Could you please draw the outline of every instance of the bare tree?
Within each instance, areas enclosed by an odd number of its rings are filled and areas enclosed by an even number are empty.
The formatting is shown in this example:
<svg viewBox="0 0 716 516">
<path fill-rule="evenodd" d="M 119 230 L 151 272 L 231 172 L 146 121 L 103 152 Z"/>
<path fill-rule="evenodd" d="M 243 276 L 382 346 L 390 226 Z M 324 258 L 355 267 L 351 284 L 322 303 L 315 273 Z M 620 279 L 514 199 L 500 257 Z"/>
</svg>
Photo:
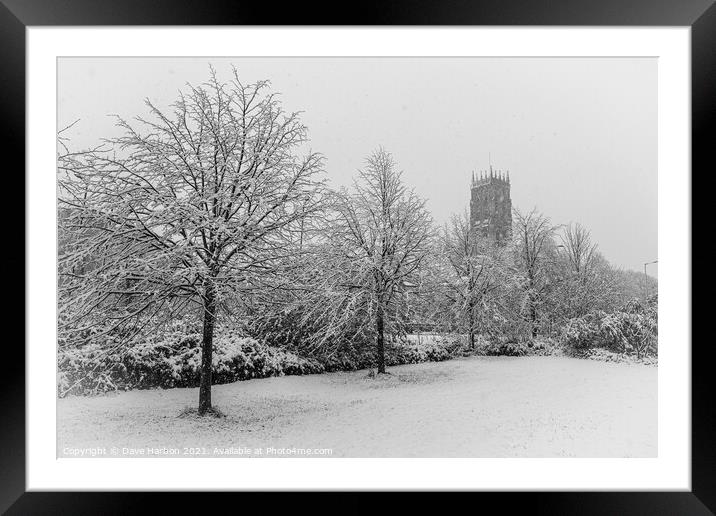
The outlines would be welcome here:
<svg viewBox="0 0 716 516">
<path fill-rule="evenodd" d="M 573 273 L 585 281 L 595 264 L 597 252 L 597 245 L 592 242 L 590 232 L 580 224 L 569 224 L 559 236 L 561 243 L 563 252 Z"/>
<path fill-rule="evenodd" d="M 561 283 L 559 287 L 559 301 L 563 308 L 562 312 L 568 318 L 581 316 L 595 309 L 608 309 L 615 294 L 614 275 L 609 264 L 598 251 L 598 246 L 592 242 L 590 231 L 578 223 L 567 225 L 559 236 L 561 244 L 558 255 L 561 259 L 562 272 Z"/>
<path fill-rule="evenodd" d="M 431 233 L 431 219 L 425 207 L 425 201 L 404 185 L 391 154 L 380 148 L 367 158 L 365 167 L 360 172 L 352 193 L 343 192 L 339 195 L 335 206 L 337 212 L 332 240 L 341 256 L 345 269 L 351 273 L 343 287 L 354 294 L 349 298 L 353 301 L 360 300 L 373 322 L 376 342 L 377 368 L 379 373 L 385 373 L 385 339 L 386 329 L 391 330 L 397 321 L 395 306 L 401 299 L 401 295 L 412 287 L 411 278 L 418 270 L 428 253 Z"/>
<path fill-rule="evenodd" d="M 103 332 L 118 335 L 155 327 L 161 318 L 176 318 L 195 307 L 203 325 L 201 375 L 198 412 L 204 414 L 211 409 L 212 349 L 217 318 L 227 298 L 251 288 L 263 277 L 276 273 L 275 265 L 295 251 L 295 242 L 303 232 L 303 220 L 320 210 L 323 184 L 315 177 L 322 169 L 322 157 L 312 152 L 301 158 L 298 152 L 307 140 L 307 130 L 296 113 L 285 113 L 267 81 L 244 85 L 235 70 L 229 83 L 221 83 L 212 68 L 209 81 L 181 94 L 168 114 L 146 100 L 151 117 L 135 119 L 133 125 L 118 117 L 117 122 L 125 135 L 104 142 L 104 146 L 78 154 L 63 153 L 58 160 L 63 229 L 73 234 L 73 245 L 60 250 L 61 294 L 63 298 L 63 330 L 78 335 L 89 328 L 103 326 Z M 93 267 L 78 267 L 92 257 Z"/>
<path fill-rule="evenodd" d="M 494 292 L 505 281 L 502 272 L 505 266 L 502 255 L 502 246 L 481 235 L 471 227 L 468 213 L 464 211 L 460 216 L 453 216 L 449 226 L 445 230 L 443 242 L 446 259 L 449 265 L 450 272 L 447 276 L 448 296 L 453 305 L 466 321 L 465 328 L 467 332 L 470 348 L 474 348 L 476 328 L 476 309 L 485 309 L 488 295 Z"/>
<path fill-rule="evenodd" d="M 514 213 L 514 241 L 518 264 L 525 278 L 525 295 L 526 307 L 531 327 L 531 334 L 534 339 L 538 333 L 538 310 L 549 284 L 547 272 L 549 263 L 550 252 L 553 247 L 553 238 L 556 227 L 552 225 L 550 219 L 534 209 L 524 215 L 515 208 Z"/>
</svg>

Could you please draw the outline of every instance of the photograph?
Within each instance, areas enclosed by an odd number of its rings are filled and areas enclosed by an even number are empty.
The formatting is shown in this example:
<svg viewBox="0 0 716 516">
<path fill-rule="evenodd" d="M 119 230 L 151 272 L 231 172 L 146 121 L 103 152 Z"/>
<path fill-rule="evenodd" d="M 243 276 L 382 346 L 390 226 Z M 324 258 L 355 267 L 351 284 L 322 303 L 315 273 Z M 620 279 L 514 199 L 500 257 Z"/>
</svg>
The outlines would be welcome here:
<svg viewBox="0 0 716 516">
<path fill-rule="evenodd" d="M 56 57 L 56 235 L 57 241 L 56 458 L 658 458 L 658 452 L 658 178 L 658 59 L 654 57 L 98 57 Z"/>
</svg>

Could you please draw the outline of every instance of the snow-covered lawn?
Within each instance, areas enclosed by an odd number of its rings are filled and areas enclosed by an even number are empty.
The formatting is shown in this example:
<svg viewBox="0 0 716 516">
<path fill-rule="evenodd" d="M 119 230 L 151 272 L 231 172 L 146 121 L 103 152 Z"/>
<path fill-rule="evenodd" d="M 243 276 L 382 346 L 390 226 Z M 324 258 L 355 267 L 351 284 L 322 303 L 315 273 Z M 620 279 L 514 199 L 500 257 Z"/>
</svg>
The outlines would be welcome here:
<svg viewBox="0 0 716 516">
<path fill-rule="evenodd" d="M 103 447 L 109 455 L 113 446 L 121 457 L 133 449 L 166 448 L 165 452 L 216 454 L 220 449 L 236 455 L 257 456 L 258 449 L 273 456 L 295 456 L 302 449 L 311 450 L 312 456 L 325 456 L 314 449 L 331 449 L 331 457 L 540 457 L 563 456 L 592 457 L 655 457 L 657 452 L 657 367 L 558 357 L 473 357 L 443 362 L 391 367 L 389 376 L 366 378 L 366 371 L 260 379 L 213 387 L 213 404 L 226 414 L 226 418 L 179 416 L 183 409 L 197 405 L 198 389 L 145 390 L 98 397 L 74 397 L 58 400 L 58 455 L 65 456 L 81 448 Z"/>
</svg>

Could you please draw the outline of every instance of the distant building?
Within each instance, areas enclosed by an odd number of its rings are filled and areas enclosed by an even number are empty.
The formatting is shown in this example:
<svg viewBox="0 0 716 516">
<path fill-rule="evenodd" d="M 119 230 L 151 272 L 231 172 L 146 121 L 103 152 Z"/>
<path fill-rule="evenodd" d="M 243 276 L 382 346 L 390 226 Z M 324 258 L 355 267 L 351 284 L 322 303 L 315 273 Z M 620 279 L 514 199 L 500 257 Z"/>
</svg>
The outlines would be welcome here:
<svg viewBox="0 0 716 516">
<path fill-rule="evenodd" d="M 473 172 L 471 185 L 470 218 L 471 227 L 480 234 L 491 238 L 498 242 L 507 241 L 512 235 L 512 208 L 510 194 L 510 183 L 509 172 L 505 173 L 499 170 L 493 170 L 491 165 L 489 171 L 480 171 L 477 175 Z"/>
</svg>

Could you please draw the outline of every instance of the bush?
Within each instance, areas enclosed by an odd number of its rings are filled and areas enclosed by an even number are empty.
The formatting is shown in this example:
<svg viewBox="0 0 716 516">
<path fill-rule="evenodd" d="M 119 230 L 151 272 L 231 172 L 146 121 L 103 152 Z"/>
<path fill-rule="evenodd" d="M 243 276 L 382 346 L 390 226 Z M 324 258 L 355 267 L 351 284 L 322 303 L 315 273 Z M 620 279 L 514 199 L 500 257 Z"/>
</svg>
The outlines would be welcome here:
<svg viewBox="0 0 716 516">
<path fill-rule="evenodd" d="M 108 391 L 149 388 L 194 387 L 199 386 L 201 357 L 200 336 L 196 334 L 169 333 L 133 346 L 121 354 L 95 342 L 78 349 L 60 349 L 58 367 L 60 372 L 58 383 L 59 394 L 94 394 Z M 251 338 L 229 333 L 215 339 L 212 361 L 213 383 L 219 384 L 254 378 L 263 378 L 272 376 L 309 374 L 324 372 L 324 366 L 316 360 L 302 357 L 287 351 L 270 347 Z"/>
<path fill-rule="evenodd" d="M 455 356 L 454 352 L 458 347 L 452 346 L 450 340 L 443 338 L 436 338 L 433 336 L 417 339 L 412 335 L 390 346 L 386 350 L 386 365 L 412 364 L 430 361 L 434 362 L 447 360 Z"/>
<path fill-rule="evenodd" d="M 481 334 L 475 336 L 475 348 L 471 349 L 467 347 L 463 349 L 463 355 L 467 356 L 471 355 L 490 356 L 516 356 L 539 355 L 550 355 L 559 351 L 559 347 L 557 343 L 549 338 L 544 338 L 533 339 L 529 338 L 499 335 L 487 335 Z"/>
<path fill-rule="evenodd" d="M 607 362 L 628 363 L 637 363 L 648 365 L 658 365 L 658 358 L 655 356 L 648 356 L 638 357 L 635 355 L 631 355 L 612 351 L 602 348 L 591 348 L 574 352 L 572 356 Z"/>
<path fill-rule="evenodd" d="M 618 353 L 634 354 L 639 358 L 644 356 L 657 354 L 658 333 L 657 310 L 655 305 L 644 306 L 632 301 L 621 310 L 610 313 L 598 312 L 591 313 L 581 317 L 569 320 L 562 333 L 561 341 L 568 349 L 578 352 L 591 349 L 601 348 Z"/>
<path fill-rule="evenodd" d="M 530 346 L 530 342 L 518 340 L 516 337 L 494 334 L 481 334 L 475 336 L 475 345 L 473 349 L 466 346 L 463 350 L 463 355 L 496 356 L 524 356 L 529 354 L 533 354 L 533 350 Z"/>
<path fill-rule="evenodd" d="M 102 346 L 97 342 L 78 348 L 60 348 L 58 360 L 59 377 L 58 390 L 61 397 L 67 394 L 95 394 L 118 390 L 184 387 L 198 387 L 200 380 L 201 351 L 199 334 L 173 331 L 132 346 L 121 353 L 106 343 Z M 374 348 L 356 348 L 346 345 L 329 356 L 303 357 L 291 351 L 267 345 L 252 338 L 229 332 L 215 338 L 212 365 L 214 385 L 250 379 L 287 375 L 301 375 L 335 371 L 357 370 L 375 366 Z M 442 338 L 416 341 L 409 338 L 386 344 L 386 365 L 394 365 L 446 360 L 454 356 L 455 342 Z"/>
<path fill-rule="evenodd" d="M 444 361 L 456 356 L 459 344 L 454 341 L 443 337 L 409 335 L 405 337 L 392 342 L 386 342 L 385 359 L 387 366 L 419 363 L 429 361 Z M 375 345 L 356 347 L 345 345 L 326 355 L 319 355 L 315 358 L 324 366 L 325 371 L 348 371 L 376 367 Z"/>
<path fill-rule="evenodd" d="M 595 312 L 580 317 L 574 318 L 569 320 L 563 330 L 561 337 L 562 342 L 566 347 L 577 350 L 590 348 L 601 347 L 609 348 L 610 336 L 603 334 L 601 322 L 606 314 L 602 312 Z"/>
<path fill-rule="evenodd" d="M 560 343 L 549 337 L 538 337 L 530 342 L 528 345 L 530 349 L 530 354 L 545 355 L 553 355 L 561 352 L 561 348 Z"/>
<path fill-rule="evenodd" d="M 524 356 L 530 353 L 530 349 L 526 343 L 513 341 L 507 342 L 502 342 L 498 340 L 493 340 L 488 342 L 488 345 L 482 350 L 484 355 L 491 356 Z"/>
</svg>

